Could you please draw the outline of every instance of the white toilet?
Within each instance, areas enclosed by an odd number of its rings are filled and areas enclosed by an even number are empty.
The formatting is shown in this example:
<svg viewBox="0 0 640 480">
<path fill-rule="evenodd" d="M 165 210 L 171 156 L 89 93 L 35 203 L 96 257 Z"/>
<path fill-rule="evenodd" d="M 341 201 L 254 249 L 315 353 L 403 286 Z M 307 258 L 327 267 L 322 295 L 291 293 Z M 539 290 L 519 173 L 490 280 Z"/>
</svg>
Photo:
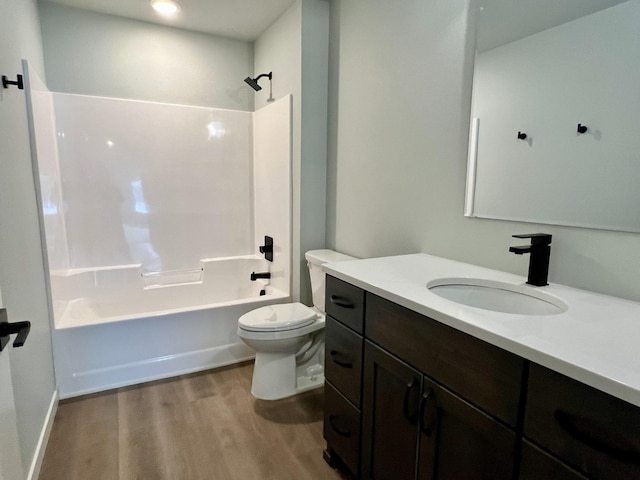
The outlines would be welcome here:
<svg viewBox="0 0 640 480">
<path fill-rule="evenodd" d="M 322 270 L 323 263 L 351 260 L 356 258 L 330 250 L 324 249 L 308 251 L 305 256 L 309 268 L 314 307 L 310 308 L 300 303 L 278 304 L 255 309 L 240 317 L 238 323 L 238 335 L 245 343 L 256 351 L 251 394 L 256 398 L 270 400 L 285 398 L 323 385 L 324 379 L 325 274 Z"/>
</svg>

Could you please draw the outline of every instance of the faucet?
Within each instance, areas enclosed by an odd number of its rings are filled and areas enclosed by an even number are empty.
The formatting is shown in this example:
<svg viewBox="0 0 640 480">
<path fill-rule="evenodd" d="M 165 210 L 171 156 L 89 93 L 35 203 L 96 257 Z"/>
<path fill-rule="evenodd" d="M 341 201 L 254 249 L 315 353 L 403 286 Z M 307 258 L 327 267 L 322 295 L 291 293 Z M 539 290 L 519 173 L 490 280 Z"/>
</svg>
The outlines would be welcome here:
<svg viewBox="0 0 640 480">
<path fill-rule="evenodd" d="M 270 272 L 258 273 L 252 272 L 250 276 L 250 280 L 252 281 L 256 281 L 258 279 L 269 279 L 271 278 L 271 274 Z"/>
<path fill-rule="evenodd" d="M 514 238 L 531 239 L 531 244 L 523 246 L 511 246 L 508 251 L 519 255 L 529 253 L 530 257 L 527 284 L 538 286 L 543 286 L 548 285 L 548 271 L 550 255 L 550 247 L 552 235 L 543 233 L 535 233 L 531 234 L 525 234 L 513 235 Z"/>
</svg>

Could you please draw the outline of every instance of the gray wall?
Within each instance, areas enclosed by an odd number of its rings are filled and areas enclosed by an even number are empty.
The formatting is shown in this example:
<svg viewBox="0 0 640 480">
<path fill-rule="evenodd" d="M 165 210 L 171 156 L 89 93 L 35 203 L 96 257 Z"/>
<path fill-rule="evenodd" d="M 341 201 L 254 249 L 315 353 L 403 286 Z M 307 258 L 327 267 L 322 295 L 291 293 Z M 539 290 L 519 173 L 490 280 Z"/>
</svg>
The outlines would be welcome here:
<svg viewBox="0 0 640 480">
<path fill-rule="evenodd" d="M 518 243 L 511 234 L 543 231 L 554 235 L 549 281 L 640 301 L 640 235 L 586 229 L 464 218 L 463 208 L 473 57 L 473 27 L 467 35 L 467 0 L 408 0 L 400 3 L 377 0 L 363 2 L 332 0 L 331 27 L 328 202 L 327 242 L 331 247 L 358 256 L 380 256 L 414 252 L 423 252 L 525 275 L 529 258 L 508 253 L 508 246 Z"/>
<path fill-rule="evenodd" d="M 19 436 L 24 473 L 28 473 L 37 453 L 38 443 L 55 390 L 47 294 L 45 280 L 45 273 L 31 160 L 25 103 L 25 92 L 12 88 L 0 91 L 0 284 L 4 303 L 12 322 L 27 320 L 32 323 L 31 333 L 23 348 L 7 348 L 0 355 L 10 355 Z M 0 0 L 0 72 L 12 79 L 22 71 L 21 58 L 27 58 L 41 75 L 44 71 L 40 34 L 35 0 Z"/>
<path fill-rule="evenodd" d="M 251 43 L 182 30 L 129 19 L 91 12 L 42 1 L 39 4 L 48 86 L 52 91 L 222 108 L 237 110 L 253 111 L 254 94 L 242 81 L 253 71 L 253 47 Z"/>
</svg>

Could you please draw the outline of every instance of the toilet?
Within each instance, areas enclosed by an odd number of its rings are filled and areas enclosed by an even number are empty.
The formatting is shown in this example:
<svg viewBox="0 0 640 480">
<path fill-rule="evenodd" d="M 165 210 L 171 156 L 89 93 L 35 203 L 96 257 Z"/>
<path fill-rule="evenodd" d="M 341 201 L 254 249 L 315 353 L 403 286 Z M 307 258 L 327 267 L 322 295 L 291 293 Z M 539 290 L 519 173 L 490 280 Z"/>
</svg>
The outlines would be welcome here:
<svg viewBox="0 0 640 480">
<path fill-rule="evenodd" d="M 307 251 L 305 256 L 309 270 L 314 307 L 308 307 L 300 303 L 276 304 L 255 309 L 241 316 L 238 322 L 238 335 L 245 343 L 256 351 L 251 393 L 256 398 L 267 400 L 274 400 L 288 397 L 324 385 L 324 377 L 325 275 L 321 268 L 324 263 L 352 260 L 356 258 L 327 249 Z"/>
</svg>

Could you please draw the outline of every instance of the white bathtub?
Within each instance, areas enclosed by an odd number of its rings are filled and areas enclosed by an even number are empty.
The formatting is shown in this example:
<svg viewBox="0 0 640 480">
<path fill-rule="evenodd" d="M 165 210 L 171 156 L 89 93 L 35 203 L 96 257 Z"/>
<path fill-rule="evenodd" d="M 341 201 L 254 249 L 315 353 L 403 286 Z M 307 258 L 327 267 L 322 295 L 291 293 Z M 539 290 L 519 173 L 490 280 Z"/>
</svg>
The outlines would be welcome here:
<svg viewBox="0 0 640 480">
<path fill-rule="evenodd" d="M 178 272 L 164 272 L 158 275 L 142 275 L 138 265 L 121 266 L 107 269 L 52 273 L 52 291 L 54 299 L 56 374 L 62 399 L 75 396 L 235 363 L 252 358 L 254 353 L 237 337 L 236 330 L 239 316 L 259 306 L 290 301 L 288 293 L 275 290 L 264 280 L 250 281 L 250 273 L 269 271 L 270 267 L 264 259 L 255 256 L 202 260 L 199 267 Z"/>
</svg>

